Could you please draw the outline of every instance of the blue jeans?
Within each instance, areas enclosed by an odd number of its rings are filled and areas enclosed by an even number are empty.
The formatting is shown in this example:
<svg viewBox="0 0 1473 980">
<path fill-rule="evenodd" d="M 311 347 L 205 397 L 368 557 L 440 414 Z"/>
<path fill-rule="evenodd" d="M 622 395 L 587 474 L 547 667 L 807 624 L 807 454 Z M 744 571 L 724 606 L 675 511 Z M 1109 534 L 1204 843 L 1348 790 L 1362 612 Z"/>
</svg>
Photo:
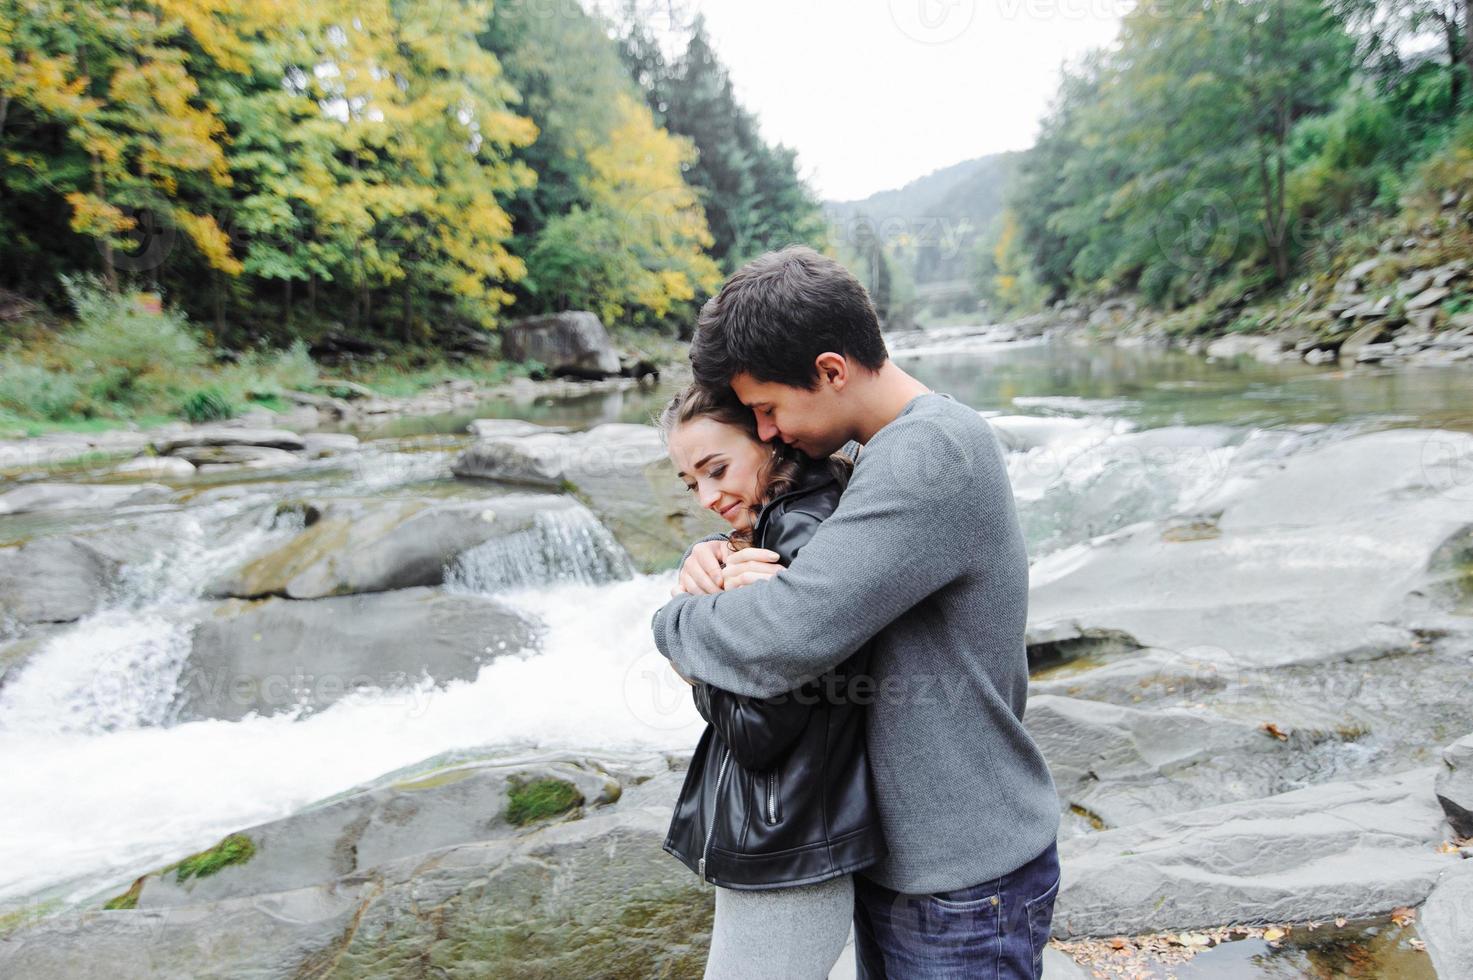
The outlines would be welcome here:
<svg viewBox="0 0 1473 980">
<path fill-rule="evenodd" d="M 1041 854 L 1004 876 L 955 890 L 924 894 L 898 893 L 869 880 L 861 870 L 854 875 L 855 903 L 854 921 L 857 980 L 950 980 L 954 978 L 1041 979 L 1043 952 L 1050 936 L 1054 905 L 1061 879 L 1056 843 L 1051 843 Z"/>
</svg>

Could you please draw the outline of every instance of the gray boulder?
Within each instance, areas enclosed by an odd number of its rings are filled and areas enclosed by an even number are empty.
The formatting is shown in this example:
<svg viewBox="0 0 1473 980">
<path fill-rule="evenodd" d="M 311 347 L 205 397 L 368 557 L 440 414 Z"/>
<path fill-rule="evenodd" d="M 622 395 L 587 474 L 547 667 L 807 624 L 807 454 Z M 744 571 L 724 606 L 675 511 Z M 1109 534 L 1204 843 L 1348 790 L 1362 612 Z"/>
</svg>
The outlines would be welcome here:
<svg viewBox="0 0 1473 980">
<path fill-rule="evenodd" d="M 156 440 L 153 444 L 155 451 L 162 455 L 175 454 L 181 449 L 193 447 L 232 447 L 253 446 L 295 451 L 303 449 L 305 444 L 302 436 L 286 429 L 257 428 L 242 426 L 217 425 L 208 425 L 193 428 L 184 432 L 171 434 Z"/>
<path fill-rule="evenodd" d="M 507 537 L 532 527 L 540 514 L 567 511 L 580 506 L 569 497 L 549 494 L 511 494 L 475 500 L 439 501 L 424 499 L 340 498 L 306 506 L 315 519 L 291 540 L 207 585 L 207 596 L 253 598 L 271 595 L 309 599 L 443 584 L 447 566 L 459 555 L 493 539 Z"/>
<path fill-rule="evenodd" d="M 541 978 L 606 976 L 661 977 L 699 976 L 706 958 L 714 909 L 714 891 L 661 849 L 670 816 L 669 806 L 620 803 L 576 819 L 551 823 L 521 835 L 472 841 L 401 857 L 323 883 L 282 891 L 160 908 L 63 913 L 0 937 L 0 975 L 42 980 L 97 976 L 123 980 L 262 977 L 369 976 L 410 980 L 432 974 Z M 666 780 L 661 795 L 672 800 L 675 788 Z"/>
<path fill-rule="evenodd" d="M 427 587 L 311 600 L 224 601 L 196 627 L 171 710 L 178 721 L 208 718 L 239 720 L 252 711 L 269 716 L 302 705 L 307 713 L 321 710 L 357 688 L 408 689 L 426 675 L 437 683 L 473 679 L 483 664 L 503 655 L 521 654 L 535 642 L 532 628 L 495 599 L 472 595 L 450 595 Z M 406 690 L 405 697 L 419 699 L 424 692 Z"/>
<path fill-rule="evenodd" d="M 1448 869 L 1439 880 L 1417 916 L 1417 931 L 1425 946 L 1439 978 L 1473 978 L 1473 861 L 1465 860 Z"/>
<path fill-rule="evenodd" d="M 1452 475 L 1440 461 L 1473 454 L 1473 436 L 1449 431 L 1391 430 L 1343 438 L 1312 451 L 1224 472 L 1217 488 L 1196 501 L 1197 512 L 1212 518 L 1218 534 L 1198 536 L 1172 534 L 1164 522 L 1141 522 L 1040 560 L 1030 570 L 1030 632 L 1066 623 L 1080 630 L 1116 632 L 1132 638 L 1137 646 L 1171 651 L 1229 674 L 1262 667 L 1370 659 L 1413 648 L 1420 612 L 1409 597 L 1432 582 L 1428 562 L 1443 543 L 1467 525 L 1467 505 Z"/>
<path fill-rule="evenodd" d="M 642 572 L 666 569 L 679 559 L 690 542 L 726 526 L 698 505 L 676 476 L 658 432 L 651 425 L 608 423 L 579 434 L 538 433 L 520 437 L 494 437 L 476 442 L 453 461 L 452 470 L 458 476 L 572 491 L 615 536 Z"/>
<path fill-rule="evenodd" d="M 142 455 L 118 464 L 112 472 L 119 474 L 141 475 L 156 479 L 185 478 L 193 476 L 196 471 L 195 465 L 187 460 L 176 456 L 162 456 Z"/>
<path fill-rule="evenodd" d="M 1473 733 L 1445 748 L 1442 755 L 1444 765 L 1438 772 L 1435 786 L 1437 797 L 1455 833 L 1461 838 L 1473 838 Z"/>
<path fill-rule="evenodd" d="M 620 373 L 619 357 L 604 326 L 594 312 L 572 311 L 516 320 L 503 324 L 500 329 L 503 356 L 512 361 L 536 360 L 547 366 L 550 371 L 588 378 L 610 377 Z"/>
<path fill-rule="evenodd" d="M 1145 710 L 1043 694 L 1029 699 L 1025 723 L 1046 757 L 1062 802 L 1085 811 L 1112 828 L 1148 821 L 1165 813 L 1175 813 L 1273 792 L 1273 765 L 1250 766 L 1247 756 L 1284 753 L 1287 745 L 1255 725 L 1181 708 Z"/>
<path fill-rule="evenodd" d="M 301 466 L 307 461 L 305 456 L 283 449 L 264 446 L 244 445 L 203 445 L 178 447 L 172 454 L 185 460 L 202 470 L 224 467 L 259 469 L 282 468 Z"/>
<path fill-rule="evenodd" d="M 212 875 L 184 878 L 167 870 L 150 873 L 135 882 L 136 908 L 145 909 L 212 903 L 237 897 L 285 891 L 331 881 L 348 874 L 364 873 L 393 860 L 458 844 L 515 836 L 523 830 L 506 819 L 514 782 L 553 779 L 568 784 L 576 794 L 575 808 L 550 819 L 576 819 L 619 798 L 622 790 L 617 779 L 586 760 L 568 759 L 529 764 L 486 762 L 444 766 L 345 794 L 276 821 L 239 831 L 253 843 L 250 859 L 226 865 Z"/>
<path fill-rule="evenodd" d="M 117 559 L 84 540 L 68 536 L 52 536 L 33 540 L 17 547 L 0 548 L 0 620 L 8 618 L 22 624 L 68 622 L 76 620 L 94 611 L 107 595 L 121 567 Z"/>
<path fill-rule="evenodd" d="M 0 516 L 12 514 L 110 509 L 128 505 L 158 502 L 168 498 L 172 492 L 168 487 L 155 483 L 133 484 L 87 484 L 38 482 L 21 485 L 0 495 Z"/>
<path fill-rule="evenodd" d="M 1063 882 L 1055 912 L 1054 935 L 1061 937 L 1135 934 L 1234 924 L 1373 917 L 1423 902 L 1442 873 L 1459 859 L 1437 851 L 1447 829 L 1432 795 L 1433 768 L 1425 768 L 1371 780 L 1331 783 L 1266 798 L 1220 805 L 1060 842 Z"/>
</svg>

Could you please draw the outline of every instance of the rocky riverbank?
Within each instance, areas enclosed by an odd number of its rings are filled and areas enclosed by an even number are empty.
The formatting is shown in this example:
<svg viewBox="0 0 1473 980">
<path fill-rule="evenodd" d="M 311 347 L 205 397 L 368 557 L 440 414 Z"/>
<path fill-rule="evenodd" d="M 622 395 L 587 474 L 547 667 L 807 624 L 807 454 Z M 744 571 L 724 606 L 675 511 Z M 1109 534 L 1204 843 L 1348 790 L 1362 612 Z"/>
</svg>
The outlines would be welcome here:
<svg viewBox="0 0 1473 980">
<path fill-rule="evenodd" d="M 623 635 L 646 628 L 645 604 L 668 586 L 639 572 L 668 570 L 686 544 L 713 526 L 671 476 L 657 434 L 647 425 L 609 422 L 580 431 L 487 417 L 431 450 L 401 454 L 390 439 L 313 444 L 310 433 L 253 424 L 155 436 L 144 459 L 183 461 L 190 473 L 104 467 L 75 481 L 37 472 L 0 494 L 1 735 L 34 726 L 36 742 L 240 730 L 249 741 L 344 718 L 350 740 L 384 748 L 409 738 L 431 697 L 463 749 L 372 766 L 343 791 L 282 800 L 273 816 L 223 825 L 202 840 L 117 867 L 99 842 L 76 838 L 67 847 L 98 852 L 86 874 L 42 875 L 0 914 L 0 973 L 32 977 L 420 976 L 467 969 L 514 976 L 698 976 L 709 936 L 713 892 L 660 848 L 690 751 L 521 751 L 490 731 L 534 739 L 527 720 L 609 711 L 645 732 L 674 726 Z M 1063 878 L 1054 926 L 1061 948 L 1113 976 L 1098 941 L 1189 956 L 1343 920 L 1339 942 L 1398 921 L 1444 976 L 1462 976 L 1469 963 L 1473 748 L 1467 709 L 1473 648 L 1473 536 L 1466 471 L 1473 435 L 1449 429 L 1178 426 L 1132 430 L 1094 418 L 984 414 L 1008 456 L 1022 505 L 1086 457 L 1166 460 L 1196 473 L 1191 503 L 1056 547 L 1032 565 L 1028 646 L 1033 672 L 1027 722 L 1050 764 L 1061 796 Z M 897 345 L 897 352 L 1025 340 L 1016 328 L 931 333 Z M 551 663 L 556 683 L 520 715 L 518 679 L 548 656 L 550 643 L 573 644 L 581 656 Z M 573 609 L 511 602 L 510 589 L 587 582 Z M 261 775 L 190 755 L 212 788 Z M 1098 514 L 1120 507 L 1132 490 L 1107 481 L 1090 484 Z M 343 715 L 344 708 L 377 690 L 393 715 Z M 142 765 L 159 741 L 107 753 Z M 475 679 L 511 700 L 466 702 Z M 185 581 L 169 558 L 203 549 Z"/>
</svg>

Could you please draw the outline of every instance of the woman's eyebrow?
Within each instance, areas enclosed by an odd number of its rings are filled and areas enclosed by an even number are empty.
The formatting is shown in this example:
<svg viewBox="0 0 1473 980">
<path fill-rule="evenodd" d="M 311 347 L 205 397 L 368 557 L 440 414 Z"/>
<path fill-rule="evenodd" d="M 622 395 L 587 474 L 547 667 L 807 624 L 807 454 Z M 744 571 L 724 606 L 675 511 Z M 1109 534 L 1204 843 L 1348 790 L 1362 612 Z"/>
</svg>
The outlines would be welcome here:
<svg viewBox="0 0 1473 980">
<path fill-rule="evenodd" d="M 699 460 L 694 464 L 693 468 L 698 470 L 705 466 L 712 459 L 721 455 L 718 451 L 715 453 L 711 453 Z M 688 475 L 682 469 L 677 475 L 681 477 Z"/>
</svg>

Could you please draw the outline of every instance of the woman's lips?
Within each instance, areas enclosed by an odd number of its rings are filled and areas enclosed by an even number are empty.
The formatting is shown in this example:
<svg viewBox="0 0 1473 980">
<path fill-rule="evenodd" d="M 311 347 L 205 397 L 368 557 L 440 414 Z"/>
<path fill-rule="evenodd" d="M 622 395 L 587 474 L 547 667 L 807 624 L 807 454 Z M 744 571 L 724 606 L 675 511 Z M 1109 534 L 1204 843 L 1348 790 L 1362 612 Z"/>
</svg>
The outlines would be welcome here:
<svg viewBox="0 0 1473 980">
<path fill-rule="evenodd" d="M 740 505 L 740 501 L 736 501 L 724 508 L 719 512 L 722 517 L 729 520 L 732 515 Z"/>
</svg>

